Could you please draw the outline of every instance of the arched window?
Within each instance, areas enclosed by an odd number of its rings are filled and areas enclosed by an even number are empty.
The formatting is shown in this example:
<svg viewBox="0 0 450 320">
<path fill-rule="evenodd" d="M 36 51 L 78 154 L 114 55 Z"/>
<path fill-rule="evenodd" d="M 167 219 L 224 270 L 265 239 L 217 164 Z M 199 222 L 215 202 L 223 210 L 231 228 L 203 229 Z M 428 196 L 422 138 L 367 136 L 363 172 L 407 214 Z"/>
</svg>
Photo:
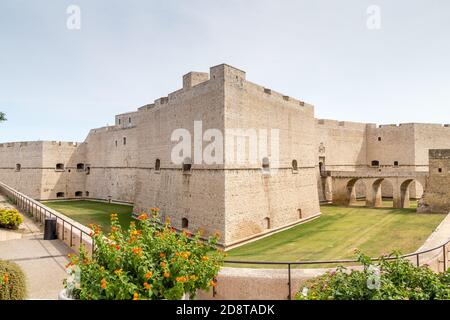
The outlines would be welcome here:
<svg viewBox="0 0 450 320">
<path fill-rule="evenodd" d="M 90 194 L 89 191 L 86 191 L 85 193 L 86 197 L 89 197 Z"/>
<path fill-rule="evenodd" d="M 270 218 L 266 217 L 264 220 L 264 227 L 267 229 L 271 229 L 271 227 Z"/>
<path fill-rule="evenodd" d="M 380 166 L 380 162 L 378 160 L 374 160 L 371 162 L 371 166 L 374 167 L 379 167 Z"/>
<path fill-rule="evenodd" d="M 155 172 L 160 172 L 160 159 L 156 159 L 155 164 Z"/>
<path fill-rule="evenodd" d="M 297 160 L 293 159 L 295 160 L 292 160 L 292 170 L 294 171 L 298 171 L 298 165 Z"/>
<path fill-rule="evenodd" d="M 16 164 L 16 170 L 17 172 L 21 171 L 21 164 Z"/>
<path fill-rule="evenodd" d="M 183 162 L 183 173 L 187 173 L 186 174 L 191 172 L 192 168 L 192 163 L 191 158 L 187 157 Z"/>
<path fill-rule="evenodd" d="M 270 173 L 270 162 L 268 157 L 264 157 L 262 161 L 262 167 L 263 173 Z"/>
<path fill-rule="evenodd" d="M 86 175 L 90 175 L 91 169 L 89 165 L 87 168 L 86 166 Z"/>
<path fill-rule="evenodd" d="M 77 166 L 77 171 L 79 172 L 84 171 L 85 167 L 86 166 L 82 163 L 78 163 Z"/>
<path fill-rule="evenodd" d="M 182 228 L 185 229 L 189 227 L 189 220 L 187 218 L 183 218 L 182 221 Z"/>
<path fill-rule="evenodd" d="M 65 193 L 63 192 L 59 192 L 56 194 L 57 198 L 64 198 L 65 197 Z"/>
<path fill-rule="evenodd" d="M 127 143 L 127 139 L 125 136 L 123 139 L 123 145 L 126 145 Z"/>
<path fill-rule="evenodd" d="M 65 169 L 65 168 L 64 164 L 60 163 L 59 162 L 56 166 L 56 171 L 64 171 Z"/>
<path fill-rule="evenodd" d="M 75 194 L 76 197 L 82 197 L 83 196 L 83 192 L 81 191 L 76 191 Z"/>
</svg>

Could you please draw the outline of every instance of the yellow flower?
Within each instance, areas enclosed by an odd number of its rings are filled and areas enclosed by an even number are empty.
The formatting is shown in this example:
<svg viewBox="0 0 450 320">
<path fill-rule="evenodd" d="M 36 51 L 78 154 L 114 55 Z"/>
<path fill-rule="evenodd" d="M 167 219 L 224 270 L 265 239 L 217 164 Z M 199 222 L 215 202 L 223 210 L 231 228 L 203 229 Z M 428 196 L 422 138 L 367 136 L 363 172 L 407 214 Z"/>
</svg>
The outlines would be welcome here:
<svg viewBox="0 0 450 320">
<path fill-rule="evenodd" d="M 134 293 L 133 298 L 133 300 L 139 300 L 139 294 L 138 293 Z"/>
<path fill-rule="evenodd" d="M 209 260 L 209 257 L 205 256 L 204 257 L 203 255 L 202 260 L 206 262 L 207 261 Z"/>
<path fill-rule="evenodd" d="M 123 270 L 121 269 L 116 270 L 114 271 L 117 276 L 120 276 L 123 272 Z"/>
</svg>

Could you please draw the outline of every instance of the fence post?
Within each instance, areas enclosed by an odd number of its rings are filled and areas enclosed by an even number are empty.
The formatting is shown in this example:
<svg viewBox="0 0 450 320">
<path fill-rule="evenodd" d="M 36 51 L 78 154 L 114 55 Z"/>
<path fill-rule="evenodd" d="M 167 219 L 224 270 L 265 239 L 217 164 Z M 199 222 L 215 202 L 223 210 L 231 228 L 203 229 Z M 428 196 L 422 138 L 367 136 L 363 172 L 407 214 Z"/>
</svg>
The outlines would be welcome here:
<svg viewBox="0 0 450 320">
<path fill-rule="evenodd" d="M 444 243 L 443 248 L 443 255 L 444 269 L 443 271 L 445 272 L 447 268 L 446 265 L 447 267 L 447 257 L 446 252 L 447 254 L 446 250 L 446 246 Z"/>
<path fill-rule="evenodd" d="M 289 288 L 288 300 L 292 300 L 292 291 L 291 274 L 291 265 L 289 262 L 288 267 L 288 290 Z"/>
<path fill-rule="evenodd" d="M 420 259 L 419 261 L 420 257 L 419 259 L 419 254 L 416 255 L 417 261 L 417 267 L 421 266 L 420 265 Z"/>
</svg>

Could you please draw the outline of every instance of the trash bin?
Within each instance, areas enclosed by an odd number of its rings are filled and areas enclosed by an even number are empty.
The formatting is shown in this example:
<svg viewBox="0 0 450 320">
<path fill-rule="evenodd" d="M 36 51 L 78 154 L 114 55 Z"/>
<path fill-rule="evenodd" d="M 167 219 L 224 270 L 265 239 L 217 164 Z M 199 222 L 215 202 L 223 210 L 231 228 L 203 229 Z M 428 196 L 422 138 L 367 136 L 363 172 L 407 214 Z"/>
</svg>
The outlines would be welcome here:
<svg viewBox="0 0 450 320">
<path fill-rule="evenodd" d="M 56 225 L 57 221 L 56 218 L 47 218 L 46 220 L 45 218 L 44 236 L 44 240 L 53 240 L 57 239 L 56 229 Z"/>
</svg>

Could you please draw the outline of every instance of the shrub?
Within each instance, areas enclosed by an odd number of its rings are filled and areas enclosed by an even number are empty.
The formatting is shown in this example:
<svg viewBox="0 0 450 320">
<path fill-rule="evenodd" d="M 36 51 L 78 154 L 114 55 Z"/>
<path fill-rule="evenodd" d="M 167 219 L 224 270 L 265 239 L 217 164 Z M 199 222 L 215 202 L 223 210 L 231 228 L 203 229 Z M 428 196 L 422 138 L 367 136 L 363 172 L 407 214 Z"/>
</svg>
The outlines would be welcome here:
<svg viewBox="0 0 450 320">
<path fill-rule="evenodd" d="M 5 228 L 13 229 L 17 229 L 23 221 L 23 217 L 21 216 L 17 210 L 7 209 L 3 209 L 1 210 L 0 211 L 0 227 Z"/>
<path fill-rule="evenodd" d="M 83 247 L 79 256 L 70 256 L 71 262 L 68 266 L 72 279 L 66 280 L 66 287 L 73 298 L 84 300 L 126 300 L 130 299 L 177 300 L 181 299 L 185 293 L 195 296 L 198 290 L 207 290 L 216 285 L 215 279 L 223 262 L 224 253 L 216 248 L 217 237 L 212 237 L 207 241 L 201 241 L 200 234 L 192 235 L 186 232 L 178 233 L 171 227 L 169 220 L 164 224 L 160 223 L 157 213 L 158 209 L 153 209 L 151 215 L 144 214 L 140 216 L 137 224 L 132 223 L 129 230 L 123 230 L 118 222 L 117 215 L 112 215 L 111 220 L 112 227 L 110 233 L 105 236 L 99 226 L 90 226 L 95 231 L 92 235 L 95 246 L 92 258 L 88 256 Z"/>
<path fill-rule="evenodd" d="M 24 300 L 26 297 L 26 286 L 25 275 L 17 264 L 11 262 L 0 260 L 0 300 Z"/>
<path fill-rule="evenodd" d="M 327 273 L 312 280 L 308 281 L 302 291 L 297 294 L 296 298 L 299 300 L 437 300 L 450 299 L 450 269 L 443 273 L 435 273 L 427 266 L 423 266 L 417 267 L 407 260 L 403 259 L 396 253 L 389 256 L 396 259 L 387 261 L 386 257 L 381 257 L 378 263 L 373 264 L 370 258 L 358 252 L 359 256 L 358 259 L 362 264 L 362 270 L 349 270 L 343 267 L 339 267 L 336 271 Z"/>
</svg>

